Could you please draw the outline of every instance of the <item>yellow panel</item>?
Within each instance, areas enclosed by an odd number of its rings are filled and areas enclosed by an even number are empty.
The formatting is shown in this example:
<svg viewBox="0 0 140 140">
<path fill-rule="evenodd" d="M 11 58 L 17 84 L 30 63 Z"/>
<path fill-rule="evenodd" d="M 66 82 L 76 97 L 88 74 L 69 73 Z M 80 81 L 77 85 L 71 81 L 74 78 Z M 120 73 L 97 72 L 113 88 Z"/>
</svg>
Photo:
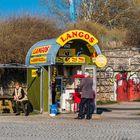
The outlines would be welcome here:
<svg viewBox="0 0 140 140">
<path fill-rule="evenodd" d="M 32 73 L 31 71 L 32 77 L 37 77 L 37 70 L 36 69 L 32 69 Z"/>
<path fill-rule="evenodd" d="M 35 48 L 32 52 L 32 56 L 40 55 L 45 54 L 47 54 L 49 51 L 51 47 L 51 45 L 47 45 L 49 46 L 43 46 Z"/>
<path fill-rule="evenodd" d="M 59 45 L 63 46 L 68 42 L 72 40 L 79 39 L 83 40 L 84 41 L 85 41 L 92 46 L 98 43 L 98 41 L 94 36 L 87 32 L 80 30 L 73 30 L 69 31 L 65 33 L 60 36 L 59 37 L 56 41 Z"/>
<path fill-rule="evenodd" d="M 64 59 L 64 63 L 85 63 L 85 58 L 83 57 L 65 57 Z"/>
<path fill-rule="evenodd" d="M 30 58 L 30 64 L 35 64 L 46 63 L 47 61 L 47 56 L 43 56 L 39 57 L 36 57 Z"/>
</svg>

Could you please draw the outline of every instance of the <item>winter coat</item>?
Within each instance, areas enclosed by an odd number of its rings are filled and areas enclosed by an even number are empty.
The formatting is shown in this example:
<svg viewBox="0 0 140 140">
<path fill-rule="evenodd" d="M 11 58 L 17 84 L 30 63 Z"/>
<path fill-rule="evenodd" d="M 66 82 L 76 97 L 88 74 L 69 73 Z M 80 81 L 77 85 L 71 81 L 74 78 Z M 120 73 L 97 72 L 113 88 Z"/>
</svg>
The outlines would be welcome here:
<svg viewBox="0 0 140 140">
<path fill-rule="evenodd" d="M 81 95 L 81 98 L 85 98 L 94 99 L 95 97 L 95 91 L 93 89 L 93 78 L 88 77 L 83 79 L 82 80 L 80 84 L 80 88 L 82 93 Z"/>
</svg>

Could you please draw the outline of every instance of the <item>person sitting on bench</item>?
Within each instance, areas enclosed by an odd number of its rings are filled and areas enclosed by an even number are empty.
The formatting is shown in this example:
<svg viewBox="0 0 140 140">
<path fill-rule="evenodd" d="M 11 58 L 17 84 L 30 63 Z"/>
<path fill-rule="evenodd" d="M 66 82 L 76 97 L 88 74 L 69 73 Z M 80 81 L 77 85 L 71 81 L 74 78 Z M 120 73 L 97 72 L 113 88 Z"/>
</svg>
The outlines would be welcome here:
<svg viewBox="0 0 140 140">
<path fill-rule="evenodd" d="M 18 82 L 15 83 L 15 88 L 13 93 L 14 99 L 13 104 L 15 104 L 15 106 L 13 106 L 13 112 L 17 114 L 15 115 L 20 115 L 20 105 L 23 110 L 25 114 L 25 116 L 28 116 L 29 114 L 29 112 L 27 108 L 25 108 L 25 104 L 27 104 L 29 102 L 27 96 L 22 87 L 20 83 Z"/>
</svg>

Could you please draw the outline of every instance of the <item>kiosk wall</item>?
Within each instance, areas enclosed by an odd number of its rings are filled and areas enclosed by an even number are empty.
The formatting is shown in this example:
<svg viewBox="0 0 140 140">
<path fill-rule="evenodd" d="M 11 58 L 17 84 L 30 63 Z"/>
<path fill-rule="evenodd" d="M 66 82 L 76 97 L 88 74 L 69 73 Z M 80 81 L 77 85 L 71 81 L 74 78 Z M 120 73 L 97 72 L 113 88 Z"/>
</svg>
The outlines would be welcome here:
<svg viewBox="0 0 140 140">
<path fill-rule="evenodd" d="M 48 106 L 49 100 L 49 92 L 48 87 L 49 89 L 48 76 L 48 68 L 46 67 L 44 67 L 42 71 L 42 76 L 43 76 L 41 79 L 41 73 L 37 73 L 34 77 L 32 72 L 36 69 L 30 69 L 27 71 L 27 75 L 28 91 L 28 97 L 31 102 L 32 102 L 34 109 L 39 111 L 42 112 L 48 112 L 49 107 L 48 109 L 49 104 Z"/>
</svg>

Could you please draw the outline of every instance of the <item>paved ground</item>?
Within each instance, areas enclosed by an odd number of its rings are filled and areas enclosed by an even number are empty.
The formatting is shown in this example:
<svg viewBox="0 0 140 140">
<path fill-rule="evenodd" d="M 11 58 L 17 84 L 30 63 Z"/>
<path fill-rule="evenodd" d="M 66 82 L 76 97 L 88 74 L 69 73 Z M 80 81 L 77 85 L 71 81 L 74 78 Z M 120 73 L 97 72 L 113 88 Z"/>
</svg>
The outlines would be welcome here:
<svg viewBox="0 0 140 140">
<path fill-rule="evenodd" d="M 92 120 L 88 121 L 89 120 L 78 120 L 72 119 L 77 115 L 73 114 L 63 114 L 58 116 L 54 118 L 50 118 L 46 115 L 34 115 L 26 117 L 24 116 L 17 116 L 19 117 L 11 116 L 0 116 L 0 140 L 140 140 L 140 110 L 114 110 L 111 112 L 107 112 L 102 114 L 101 117 L 95 115 Z M 123 104 L 115 105 L 110 105 L 106 107 L 115 108 L 124 108 L 130 106 L 132 106 L 132 108 L 138 108 L 140 105 L 140 103 L 121 103 Z"/>
</svg>

